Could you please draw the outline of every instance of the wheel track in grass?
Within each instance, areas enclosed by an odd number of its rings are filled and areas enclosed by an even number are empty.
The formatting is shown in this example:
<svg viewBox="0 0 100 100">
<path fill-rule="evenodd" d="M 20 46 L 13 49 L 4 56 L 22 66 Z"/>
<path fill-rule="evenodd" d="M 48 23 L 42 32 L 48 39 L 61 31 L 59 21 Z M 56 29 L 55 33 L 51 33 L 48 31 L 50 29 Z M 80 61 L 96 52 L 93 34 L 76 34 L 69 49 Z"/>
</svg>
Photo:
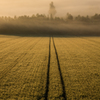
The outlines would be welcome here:
<svg viewBox="0 0 100 100">
<path fill-rule="evenodd" d="M 63 92 L 62 96 L 63 96 L 65 100 L 67 100 L 66 94 L 64 81 L 61 70 L 59 59 L 58 54 L 54 40 L 53 36 L 52 38 L 53 44 L 55 51 L 57 61 L 59 73 L 60 74 L 60 78 L 62 86 Z"/>
<path fill-rule="evenodd" d="M 3 78 L 8 74 L 6 73 L 9 73 L 11 69 L 15 67 L 21 59 L 27 55 L 26 51 L 25 53 L 23 53 L 11 64 L 0 73 L 0 82 L 2 79 Z M 30 50 L 42 39 L 38 39 L 40 40 L 36 41 L 34 45 L 33 44 L 30 46 Z M 29 49 L 29 48 L 28 47 L 28 49 Z"/>
<path fill-rule="evenodd" d="M 63 93 L 62 96 L 64 99 L 65 100 L 67 100 L 66 94 L 64 81 L 63 78 L 61 70 L 60 65 L 59 59 L 57 51 L 53 37 L 52 36 L 53 45 L 55 52 L 57 63 L 60 76 L 60 78 L 62 86 Z M 50 74 L 49 76 L 50 72 L 50 65 L 51 51 L 51 36 L 49 39 L 49 50 L 48 63 L 47 76 L 46 89 L 45 96 L 45 100 L 49 100 L 48 99 L 49 85 L 49 80 Z"/>
<path fill-rule="evenodd" d="M 46 90 L 45 93 L 45 100 L 48 100 L 48 96 L 49 86 L 49 76 L 50 72 L 49 74 L 50 70 L 50 64 L 51 52 L 51 36 L 49 39 L 49 51 L 48 62 L 47 75 Z"/>
</svg>

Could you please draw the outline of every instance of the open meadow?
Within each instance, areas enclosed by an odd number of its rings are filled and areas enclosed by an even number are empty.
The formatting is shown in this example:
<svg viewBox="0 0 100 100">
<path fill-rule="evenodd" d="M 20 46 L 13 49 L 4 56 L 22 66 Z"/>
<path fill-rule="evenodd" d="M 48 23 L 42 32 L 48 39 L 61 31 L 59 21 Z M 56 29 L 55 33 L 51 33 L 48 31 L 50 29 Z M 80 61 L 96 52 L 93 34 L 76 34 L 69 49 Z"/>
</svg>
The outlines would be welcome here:
<svg viewBox="0 0 100 100">
<path fill-rule="evenodd" d="M 81 37 L 69 36 L 61 37 L 53 36 L 41 37 L 31 36 L 27 37 L 23 36 L 3 35 L 0 35 L 0 100 L 100 100 L 100 37 L 93 36 L 91 37 L 79 36 Z"/>
</svg>

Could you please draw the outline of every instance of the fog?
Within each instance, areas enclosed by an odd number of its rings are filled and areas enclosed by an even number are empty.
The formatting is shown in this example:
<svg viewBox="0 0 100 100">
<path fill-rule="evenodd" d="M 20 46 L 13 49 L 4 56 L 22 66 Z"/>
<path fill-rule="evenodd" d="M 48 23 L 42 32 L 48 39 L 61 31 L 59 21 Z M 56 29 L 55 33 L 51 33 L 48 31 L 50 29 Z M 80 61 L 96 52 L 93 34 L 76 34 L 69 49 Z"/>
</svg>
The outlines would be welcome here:
<svg viewBox="0 0 100 100">
<path fill-rule="evenodd" d="M 2 1 L 0 0 L 0 5 L 1 3 L 0 10 L 0 34 L 15 35 L 23 36 L 28 35 L 33 36 L 37 35 L 38 36 L 53 36 L 51 35 L 60 36 L 100 36 L 100 14 L 96 14 L 94 13 L 99 13 L 100 9 L 100 1 L 98 0 L 86 0 L 82 1 L 78 0 L 53 0 L 53 2 L 50 0 L 33 0 L 16 0 L 18 1 L 12 0 L 4 0 Z M 9 17 L 6 16 L 13 16 L 15 15 L 18 17 L 13 18 Z M 22 15 L 23 16 L 18 16 L 20 15 Z M 82 16 L 79 16 L 77 15 L 81 15 Z M 87 16 L 85 15 L 90 15 L 89 16 Z M 91 14 L 92 16 L 90 17 Z"/>
<path fill-rule="evenodd" d="M 68 22 L 52 20 L 31 19 L 32 20 L 26 19 L 15 19 L 17 20 L 13 19 L 15 20 L 5 21 L 1 21 L 0 26 L 0 34 L 3 35 L 8 35 L 25 36 L 61 36 L 59 37 L 68 36 L 100 36 L 100 23 L 93 23 L 95 24 L 84 22 L 86 23 L 82 22 L 78 22 L 74 21 L 72 22 Z"/>
<path fill-rule="evenodd" d="M 17 16 L 22 15 L 30 15 L 38 13 L 42 13 L 48 15 L 49 5 L 51 1 L 52 0 L 41 0 L 43 1 L 39 0 L 0 0 L 0 16 L 10 16 L 19 15 Z M 99 13 L 100 11 L 100 0 L 53 0 L 54 4 L 56 8 L 57 12 L 56 16 L 65 16 L 67 12 L 68 12 L 74 15 L 79 15 L 77 14 L 86 15 L 92 15 L 96 13 Z"/>
</svg>

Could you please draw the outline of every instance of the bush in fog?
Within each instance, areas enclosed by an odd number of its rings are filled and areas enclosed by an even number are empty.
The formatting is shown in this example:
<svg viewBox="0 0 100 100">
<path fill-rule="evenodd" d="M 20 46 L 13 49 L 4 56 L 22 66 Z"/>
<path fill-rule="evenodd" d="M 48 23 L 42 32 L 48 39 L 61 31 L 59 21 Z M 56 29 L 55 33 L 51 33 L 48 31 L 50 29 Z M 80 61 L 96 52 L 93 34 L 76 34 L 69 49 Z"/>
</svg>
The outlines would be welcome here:
<svg viewBox="0 0 100 100">
<path fill-rule="evenodd" d="M 87 22 L 91 21 L 90 20 L 89 16 L 84 17 L 86 16 L 81 16 L 79 15 L 75 17 L 76 22 L 77 21 Z"/>
<path fill-rule="evenodd" d="M 71 14 L 67 13 L 66 18 L 66 20 L 73 20 L 73 16 Z"/>
<path fill-rule="evenodd" d="M 100 21 L 100 14 L 96 14 L 90 18 L 93 20 L 94 21 Z"/>
</svg>

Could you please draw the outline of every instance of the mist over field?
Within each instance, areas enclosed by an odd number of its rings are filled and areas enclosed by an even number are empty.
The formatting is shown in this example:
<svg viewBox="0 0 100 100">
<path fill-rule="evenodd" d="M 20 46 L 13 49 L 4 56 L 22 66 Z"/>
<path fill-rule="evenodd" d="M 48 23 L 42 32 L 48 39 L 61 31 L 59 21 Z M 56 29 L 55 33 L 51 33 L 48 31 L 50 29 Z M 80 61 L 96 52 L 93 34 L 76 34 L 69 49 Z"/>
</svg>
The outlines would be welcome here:
<svg viewBox="0 0 100 100">
<path fill-rule="evenodd" d="M 72 36 L 100 36 L 100 24 L 98 23 L 87 23 L 74 21 L 73 23 L 73 21 L 69 22 L 60 21 L 52 20 L 42 20 L 34 19 L 36 20 L 32 19 L 31 20 L 25 19 L 19 19 L 17 20 L 5 21 L 1 21 L 0 26 L 0 34 L 16 35 L 28 35 L 26 36 L 30 35 L 32 36 L 33 34 L 33 36 L 37 35 L 37 36 L 39 35 L 40 36 L 44 35 L 42 36 L 46 35 L 45 36 L 53 35 L 57 35 Z"/>
<path fill-rule="evenodd" d="M 30 16 L 28 15 L 22 15 L 18 16 L 19 15 L 17 11 L 16 14 L 17 16 L 11 17 L 9 15 L 7 16 L 1 16 L 0 19 L 0 34 L 17 35 L 37 36 L 50 36 L 54 35 L 75 36 L 99 36 L 100 34 L 100 14 L 97 13 L 95 9 L 94 12 L 93 10 L 94 14 L 90 16 L 90 13 L 87 13 L 87 15 L 82 15 L 79 13 L 75 13 L 77 14 L 76 16 L 69 13 L 72 13 L 71 10 L 66 11 L 68 12 L 63 12 L 66 14 L 61 17 L 60 18 L 61 13 L 59 13 L 60 10 L 57 8 L 62 7 L 62 8 L 59 9 L 65 8 L 64 7 L 67 9 L 69 9 L 65 7 L 69 7 L 71 7 L 73 10 L 73 7 L 77 8 L 77 7 L 82 10 L 81 8 L 84 6 L 85 7 L 89 6 L 94 7 L 99 5 L 95 5 L 99 3 L 97 0 L 95 2 L 95 4 L 93 0 L 92 0 L 90 4 L 90 0 L 82 2 L 84 3 L 82 4 L 79 0 L 73 1 L 75 0 L 70 1 L 68 0 L 67 2 L 64 0 L 63 1 L 63 3 L 60 1 L 55 0 L 54 2 L 49 3 L 49 1 L 43 0 L 43 2 L 41 5 L 39 1 L 34 2 L 30 0 L 28 3 L 27 0 L 25 0 L 24 4 L 22 1 L 18 2 L 20 1 L 14 1 L 10 0 L 9 2 L 7 1 L 1 1 L 2 5 L 6 6 L 4 10 L 5 13 L 5 9 L 9 8 L 9 4 L 10 6 L 12 2 L 15 6 L 15 7 L 19 9 L 22 4 L 22 7 L 26 7 L 30 5 L 30 8 L 32 7 L 31 2 L 33 5 L 33 7 L 36 7 L 40 6 L 40 8 L 46 7 L 47 13 L 46 15 L 44 12 L 43 13 L 44 14 L 39 14 L 37 10 L 37 14 L 34 14 Z M 27 10 L 23 9 L 23 11 L 25 11 L 29 10 L 29 8 L 27 8 Z M 3 9 L 3 6 L 0 7 Z M 57 15 L 58 12 L 60 15 Z M 65 5 L 65 3 L 66 3 L 68 4 Z M 63 6 L 61 5 L 60 4 L 63 4 Z M 82 7 L 78 6 L 81 5 Z M 6 10 L 9 11 L 9 10 L 10 9 Z M 33 4 L 35 3 L 36 5 Z M 11 7 L 10 10 L 12 7 L 11 5 Z M 14 6 L 13 8 L 15 9 Z M 48 6 L 47 4 L 48 2 Z M 37 5 L 38 3 L 38 6 Z M 3 10 L 2 11 L 3 13 Z M 42 10 L 41 12 L 42 13 Z"/>
</svg>

